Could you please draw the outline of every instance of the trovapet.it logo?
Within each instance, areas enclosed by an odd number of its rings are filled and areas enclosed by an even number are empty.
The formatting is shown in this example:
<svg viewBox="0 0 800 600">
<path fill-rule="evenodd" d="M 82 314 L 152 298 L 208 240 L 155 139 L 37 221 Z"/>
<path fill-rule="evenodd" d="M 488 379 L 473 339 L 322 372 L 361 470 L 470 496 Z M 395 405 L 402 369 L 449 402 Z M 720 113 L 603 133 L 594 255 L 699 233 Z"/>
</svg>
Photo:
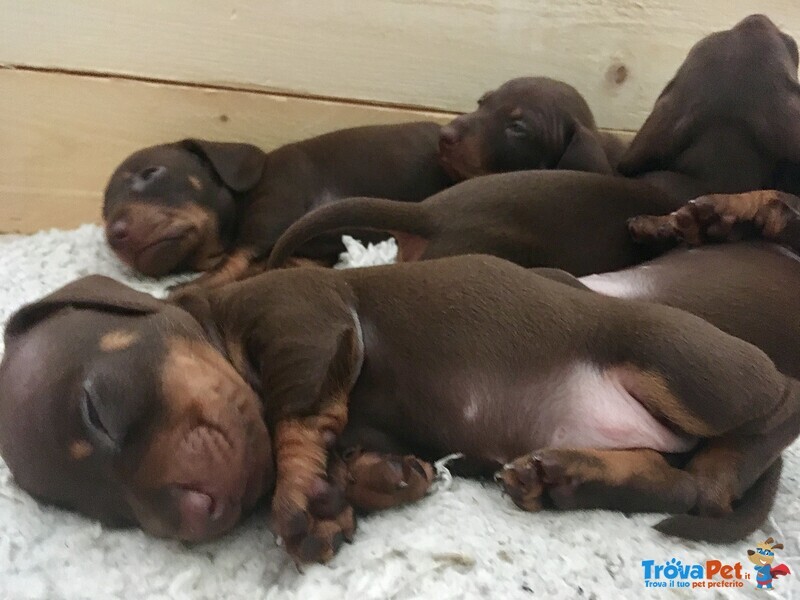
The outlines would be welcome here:
<svg viewBox="0 0 800 600">
<path fill-rule="evenodd" d="M 760 589 L 773 589 L 774 579 L 791 574 L 789 567 L 783 563 L 775 564 L 775 549 L 783 549 L 783 545 L 770 538 L 757 544 L 755 550 L 747 549 L 747 559 L 750 564 L 738 562 L 732 564 L 713 559 L 702 562 L 686 563 L 674 558 L 664 562 L 658 562 L 654 560 L 645 560 L 641 562 L 645 586 L 649 588 L 742 588 L 747 584 L 754 584 Z"/>
<path fill-rule="evenodd" d="M 733 564 L 727 564 L 720 561 L 711 559 L 701 563 L 685 563 L 675 558 L 662 563 L 652 560 L 643 560 L 642 565 L 645 586 L 651 588 L 740 588 L 745 586 L 744 582 L 751 579 L 751 574 L 745 570 L 740 562 Z"/>
</svg>

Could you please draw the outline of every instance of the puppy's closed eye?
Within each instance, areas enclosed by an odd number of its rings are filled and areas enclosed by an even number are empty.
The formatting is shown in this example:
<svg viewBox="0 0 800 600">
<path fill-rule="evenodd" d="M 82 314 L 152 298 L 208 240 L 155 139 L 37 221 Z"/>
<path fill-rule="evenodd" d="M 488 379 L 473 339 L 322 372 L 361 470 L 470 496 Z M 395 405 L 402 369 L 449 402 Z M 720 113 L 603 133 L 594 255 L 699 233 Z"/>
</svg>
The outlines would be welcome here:
<svg viewBox="0 0 800 600">
<path fill-rule="evenodd" d="M 529 129 L 528 125 L 523 119 L 517 118 L 509 122 L 506 129 L 507 133 L 511 136 L 516 137 L 526 137 L 529 133 Z"/>
<path fill-rule="evenodd" d="M 113 452 L 118 452 L 120 448 L 120 442 L 110 432 L 103 419 L 98 409 L 98 404 L 90 385 L 85 384 L 79 403 L 81 415 L 84 423 L 91 437 L 100 447 Z"/>
</svg>

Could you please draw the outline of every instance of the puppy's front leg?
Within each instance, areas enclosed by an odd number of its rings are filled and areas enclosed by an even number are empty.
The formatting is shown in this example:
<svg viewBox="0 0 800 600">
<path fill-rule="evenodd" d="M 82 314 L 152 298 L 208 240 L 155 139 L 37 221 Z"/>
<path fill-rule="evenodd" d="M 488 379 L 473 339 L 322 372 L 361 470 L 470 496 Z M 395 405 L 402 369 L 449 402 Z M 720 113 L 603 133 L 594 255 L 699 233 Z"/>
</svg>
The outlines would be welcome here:
<svg viewBox="0 0 800 600">
<path fill-rule="evenodd" d="M 340 392 L 329 399 L 314 416 L 285 418 L 276 424 L 274 440 L 277 477 L 276 488 L 272 504 L 272 516 L 274 532 L 283 539 L 287 550 L 296 562 L 325 562 L 331 559 L 344 540 L 350 541 L 355 529 L 355 520 L 352 508 L 345 502 L 343 489 L 328 480 L 328 453 L 334 441 L 343 430 L 347 420 L 347 394 Z"/>
<path fill-rule="evenodd" d="M 360 370 L 363 348 L 358 326 L 352 323 L 339 329 L 326 317 L 320 320 L 320 329 L 305 328 L 306 337 L 286 337 L 286 346 L 276 346 L 272 352 L 262 355 L 262 363 L 269 366 L 262 374 L 265 379 L 265 389 L 273 390 L 267 401 L 268 419 L 275 423 L 273 441 L 276 466 L 276 486 L 272 504 L 272 523 L 275 533 L 282 538 L 289 553 L 296 562 L 324 562 L 331 559 L 343 541 L 351 539 L 355 528 L 354 511 L 346 504 L 344 487 L 336 483 L 330 473 L 329 456 L 347 423 L 349 394 Z"/>
</svg>

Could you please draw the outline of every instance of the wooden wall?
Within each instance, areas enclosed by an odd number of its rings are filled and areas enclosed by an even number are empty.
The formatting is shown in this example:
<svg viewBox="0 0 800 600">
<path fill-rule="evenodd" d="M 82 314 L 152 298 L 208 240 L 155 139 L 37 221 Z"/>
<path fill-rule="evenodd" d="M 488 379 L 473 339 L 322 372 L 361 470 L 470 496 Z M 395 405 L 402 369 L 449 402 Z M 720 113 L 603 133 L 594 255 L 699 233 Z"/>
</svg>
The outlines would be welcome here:
<svg viewBox="0 0 800 600">
<path fill-rule="evenodd" d="M 119 160 L 138 147 L 188 136 L 250 141 L 266 148 L 349 125 L 431 118 L 446 122 L 454 112 L 470 110 L 479 95 L 509 78 L 529 74 L 549 75 L 570 82 L 587 97 L 601 127 L 632 131 L 640 126 L 658 93 L 696 40 L 712 31 L 728 27 L 755 10 L 767 14 L 788 32 L 800 39 L 800 1 L 764 0 L 758 3 L 735 0 L 435 0 L 172 0 L 129 2 L 118 0 L 0 0 L 0 231 L 28 232 L 45 227 L 68 227 L 97 219 L 104 182 Z"/>
</svg>

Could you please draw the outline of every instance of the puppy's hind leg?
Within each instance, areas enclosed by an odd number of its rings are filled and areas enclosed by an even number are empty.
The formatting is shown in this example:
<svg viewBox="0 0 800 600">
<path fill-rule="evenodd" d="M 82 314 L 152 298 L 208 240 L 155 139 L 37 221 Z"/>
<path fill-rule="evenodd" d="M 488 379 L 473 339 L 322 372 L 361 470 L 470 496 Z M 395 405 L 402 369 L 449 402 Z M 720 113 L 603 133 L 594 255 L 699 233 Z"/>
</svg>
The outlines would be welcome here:
<svg viewBox="0 0 800 600">
<path fill-rule="evenodd" d="M 696 539 L 721 543 L 729 543 L 746 537 L 763 523 L 772 508 L 780 477 L 782 462 L 780 452 L 797 437 L 800 426 L 800 417 L 795 413 L 768 433 L 731 435 L 709 441 L 688 463 L 686 470 L 695 478 L 698 492 L 696 505 L 690 514 L 668 518 L 655 527 L 663 533 L 689 539 Z"/>
<path fill-rule="evenodd" d="M 663 454 L 650 449 L 610 450 L 544 448 L 518 458 L 504 467 L 495 477 L 519 508 L 532 511 L 551 505 L 563 509 L 586 509 L 593 508 L 622 510 L 632 512 L 659 512 L 680 513 L 688 511 L 695 505 L 698 491 L 695 478 L 688 473 L 671 465 Z"/>
<path fill-rule="evenodd" d="M 671 214 L 663 216 L 639 216 L 628 220 L 628 227 L 633 239 L 642 244 L 662 243 L 666 241 L 682 241 L 690 245 L 698 245 L 708 242 L 734 241 L 749 237 L 759 236 L 767 240 L 784 244 L 796 251 L 800 251 L 800 198 L 788 193 L 772 190 L 765 190 L 738 194 L 719 194 L 702 196 L 689 202 Z"/>
</svg>

